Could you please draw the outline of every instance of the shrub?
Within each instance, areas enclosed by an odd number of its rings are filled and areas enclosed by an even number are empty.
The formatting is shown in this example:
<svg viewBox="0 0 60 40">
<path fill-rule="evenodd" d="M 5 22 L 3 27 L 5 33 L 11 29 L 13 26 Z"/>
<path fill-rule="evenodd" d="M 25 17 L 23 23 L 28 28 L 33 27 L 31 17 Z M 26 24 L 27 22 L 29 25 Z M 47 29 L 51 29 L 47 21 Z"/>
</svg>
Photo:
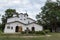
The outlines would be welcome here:
<svg viewBox="0 0 60 40">
<path fill-rule="evenodd" d="M 45 31 L 30 31 L 29 34 L 40 34 L 45 35 Z M 26 32 L 22 32 L 22 34 L 26 34 Z"/>
<path fill-rule="evenodd" d="M 22 34 L 26 34 L 26 32 L 21 32 Z"/>
<path fill-rule="evenodd" d="M 45 35 L 45 32 L 43 31 L 36 31 L 35 34 L 40 34 Z"/>
<path fill-rule="evenodd" d="M 50 30 L 44 30 L 45 33 L 50 33 Z"/>
<path fill-rule="evenodd" d="M 2 33 L 1 29 L 0 32 L 1 33 Z"/>
<path fill-rule="evenodd" d="M 29 34 L 34 34 L 36 32 L 34 31 L 30 31 Z"/>
<path fill-rule="evenodd" d="M 50 30 L 45 30 L 43 31 L 29 31 L 28 34 L 40 34 L 44 35 L 50 33 Z M 25 32 L 22 32 L 22 34 L 27 34 L 26 30 Z"/>
</svg>

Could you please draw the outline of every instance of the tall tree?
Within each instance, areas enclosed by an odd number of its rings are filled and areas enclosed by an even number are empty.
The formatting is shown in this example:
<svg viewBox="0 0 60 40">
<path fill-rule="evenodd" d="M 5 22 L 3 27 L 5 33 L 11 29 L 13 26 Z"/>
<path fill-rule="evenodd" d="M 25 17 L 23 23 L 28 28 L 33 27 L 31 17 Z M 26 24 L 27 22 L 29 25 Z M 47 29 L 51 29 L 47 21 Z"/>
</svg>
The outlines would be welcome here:
<svg viewBox="0 0 60 40">
<path fill-rule="evenodd" d="M 16 14 L 16 10 L 14 9 L 8 9 L 5 11 L 5 15 L 2 16 L 2 23 L 3 27 L 2 25 L 2 30 L 4 29 L 6 22 L 7 24 L 7 19 L 14 16 L 12 15 L 15 14 Z"/>
<path fill-rule="evenodd" d="M 56 32 L 56 29 L 58 25 L 57 24 L 59 21 L 60 23 L 59 19 L 60 21 L 60 2 L 59 4 L 60 1 L 52 2 L 54 1 L 47 1 L 45 5 L 45 6 L 42 7 L 41 9 L 42 9 L 41 13 L 40 13 L 35 17 L 39 20 L 36 20 L 39 22 L 40 21 L 39 25 L 40 24 L 41 24 L 45 27 L 43 28 L 47 28 L 48 30 L 48 28 L 51 29 L 51 30 Z"/>
</svg>

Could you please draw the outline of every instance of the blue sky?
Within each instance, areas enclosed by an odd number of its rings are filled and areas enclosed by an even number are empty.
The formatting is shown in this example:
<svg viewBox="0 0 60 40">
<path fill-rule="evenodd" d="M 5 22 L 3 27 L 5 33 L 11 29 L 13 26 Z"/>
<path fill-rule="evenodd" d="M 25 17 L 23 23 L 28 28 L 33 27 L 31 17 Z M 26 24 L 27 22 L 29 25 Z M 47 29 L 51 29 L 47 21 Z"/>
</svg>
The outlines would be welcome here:
<svg viewBox="0 0 60 40">
<path fill-rule="evenodd" d="M 9 8 L 11 8 L 11 9 L 16 9 L 17 12 L 21 13 L 22 12 L 25 13 L 27 11 L 28 14 L 29 14 L 29 17 L 30 17 L 32 18 L 35 19 L 36 14 L 38 14 L 41 11 L 41 7 L 44 6 L 44 4 L 45 4 L 46 0 L 0 0 L 0 13 L 1 15 L 4 15 L 5 12 L 4 11 Z M 0 19 L 0 22 L 1 22 L 1 19 Z M 1 18 L 1 17 L 0 17 Z"/>
</svg>

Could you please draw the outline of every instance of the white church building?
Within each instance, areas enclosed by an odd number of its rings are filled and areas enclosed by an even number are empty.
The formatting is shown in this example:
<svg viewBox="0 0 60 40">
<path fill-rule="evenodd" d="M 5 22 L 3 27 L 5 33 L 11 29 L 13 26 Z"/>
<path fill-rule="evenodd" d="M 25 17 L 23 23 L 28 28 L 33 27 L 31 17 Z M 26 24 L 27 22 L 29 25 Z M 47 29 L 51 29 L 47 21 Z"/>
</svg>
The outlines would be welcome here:
<svg viewBox="0 0 60 40">
<path fill-rule="evenodd" d="M 37 24 L 36 21 L 28 17 L 28 14 L 26 13 L 22 14 L 24 13 L 20 13 L 18 16 L 20 17 L 18 17 L 15 15 L 13 15 L 13 17 L 7 19 L 7 22 L 4 29 L 4 33 L 15 33 L 25 31 L 28 27 L 31 32 L 33 30 L 38 31 L 42 31 L 43 29 L 43 27 L 42 26 Z"/>
</svg>

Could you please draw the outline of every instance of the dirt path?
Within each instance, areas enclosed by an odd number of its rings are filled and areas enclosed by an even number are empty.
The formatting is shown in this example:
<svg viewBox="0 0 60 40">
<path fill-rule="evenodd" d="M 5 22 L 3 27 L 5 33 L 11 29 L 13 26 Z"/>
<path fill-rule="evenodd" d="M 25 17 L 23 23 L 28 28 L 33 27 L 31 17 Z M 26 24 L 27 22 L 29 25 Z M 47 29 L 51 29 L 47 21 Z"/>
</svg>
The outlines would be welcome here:
<svg viewBox="0 0 60 40">
<path fill-rule="evenodd" d="M 45 37 L 50 37 L 52 35 L 43 35 L 39 36 L 0 36 L 2 37 L 13 38 L 34 38 Z"/>
</svg>

